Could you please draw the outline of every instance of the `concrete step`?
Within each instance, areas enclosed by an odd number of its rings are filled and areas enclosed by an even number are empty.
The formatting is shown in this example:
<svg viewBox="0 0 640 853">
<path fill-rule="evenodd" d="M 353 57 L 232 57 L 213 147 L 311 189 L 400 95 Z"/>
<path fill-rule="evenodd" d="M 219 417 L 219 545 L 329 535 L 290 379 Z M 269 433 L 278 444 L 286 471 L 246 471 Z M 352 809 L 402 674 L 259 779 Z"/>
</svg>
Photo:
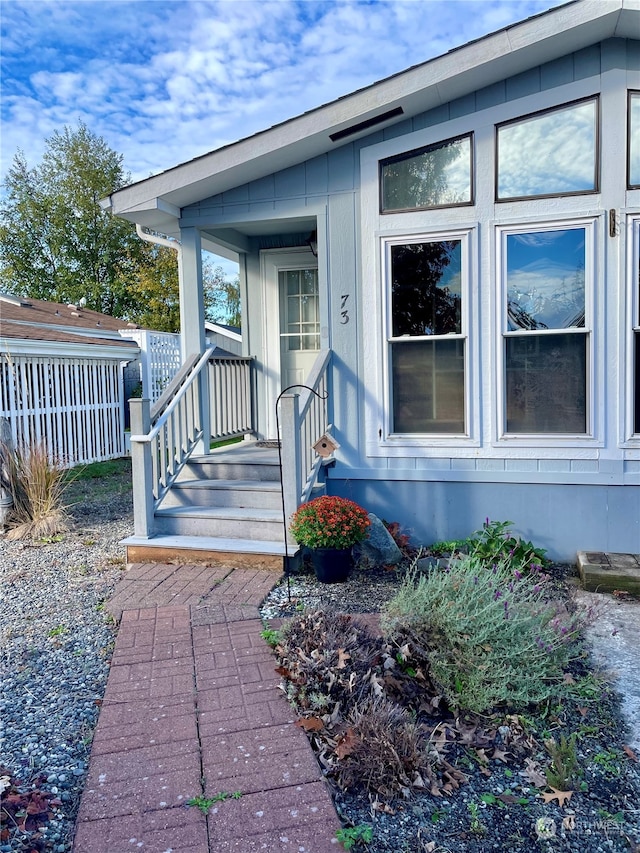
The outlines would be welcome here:
<svg viewBox="0 0 640 853">
<path fill-rule="evenodd" d="M 284 541 L 284 532 L 282 510 L 245 507 L 226 507 L 193 506 L 189 507 L 170 507 L 157 510 L 155 514 L 156 530 L 160 533 L 187 536 L 204 536 L 220 538 L 239 538 L 272 541 Z"/>
<path fill-rule="evenodd" d="M 196 506 L 221 507 L 245 507 L 281 510 L 282 504 L 280 481 L 262 480 L 190 479 L 182 479 L 175 483 L 162 502 L 161 508 Z"/>
<path fill-rule="evenodd" d="M 239 568 L 248 567 L 279 571 L 283 571 L 283 560 L 285 553 L 284 543 L 275 541 L 239 538 L 223 538 L 203 536 L 188 536 L 159 534 L 149 538 L 134 536 L 122 540 L 122 544 L 126 546 L 128 563 L 151 562 L 165 562 L 169 560 L 180 560 L 185 562 L 204 561 L 212 565 L 227 565 Z"/>
</svg>

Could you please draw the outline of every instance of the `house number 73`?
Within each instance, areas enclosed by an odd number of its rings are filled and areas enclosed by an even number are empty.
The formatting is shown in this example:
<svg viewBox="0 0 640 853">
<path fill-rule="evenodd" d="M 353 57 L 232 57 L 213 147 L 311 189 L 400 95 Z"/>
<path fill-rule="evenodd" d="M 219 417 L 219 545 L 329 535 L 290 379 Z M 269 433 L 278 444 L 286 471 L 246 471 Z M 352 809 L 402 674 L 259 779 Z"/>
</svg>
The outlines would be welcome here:
<svg viewBox="0 0 640 853">
<path fill-rule="evenodd" d="M 346 308 L 349 297 L 349 294 L 341 294 L 341 317 L 340 324 L 348 324 L 350 319 L 347 307 Z"/>
</svg>

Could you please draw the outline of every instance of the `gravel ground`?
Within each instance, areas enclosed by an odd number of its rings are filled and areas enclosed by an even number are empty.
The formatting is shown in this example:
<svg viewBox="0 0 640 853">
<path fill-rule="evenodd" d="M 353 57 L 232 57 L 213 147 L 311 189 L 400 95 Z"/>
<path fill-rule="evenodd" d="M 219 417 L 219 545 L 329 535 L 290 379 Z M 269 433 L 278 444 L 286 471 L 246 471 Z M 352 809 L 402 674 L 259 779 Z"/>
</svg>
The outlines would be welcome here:
<svg viewBox="0 0 640 853">
<path fill-rule="evenodd" d="M 76 479 L 64 497 L 71 504 L 71 531 L 46 542 L 0 540 L 0 579 L 3 600 L 0 615 L 2 745 L 0 749 L 0 776 L 9 775 L 14 786 L 4 791 L 5 806 L 21 793 L 22 799 L 11 812 L 19 820 L 20 805 L 52 812 L 50 821 L 30 820 L 42 826 L 29 833 L 19 832 L 12 817 L 3 812 L 4 831 L 0 837 L 0 852 L 17 851 L 64 853 L 71 851 L 74 824 L 88 765 L 91 741 L 107 679 L 116 629 L 103 612 L 102 603 L 110 597 L 124 567 L 124 548 L 117 543 L 132 531 L 132 514 L 129 464 L 118 462 L 113 475 L 97 479 Z"/>
<path fill-rule="evenodd" d="M 11 542 L 0 538 L 0 579 L 4 599 L 0 613 L 2 745 L 0 755 L 0 776 L 10 775 L 13 786 L 3 793 L 23 797 L 24 805 L 36 805 L 52 814 L 34 833 L 21 833 L 8 818 L 0 842 L 0 853 L 70 853 L 76 815 L 88 764 L 91 740 L 104 691 L 116 629 L 105 616 L 101 605 L 112 593 L 124 567 L 124 549 L 118 543 L 132 528 L 131 495 L 128 464 L 119 463 L 114 474 L 97 480 L 79 479 L 69 489 L 72 529 L 54 542 Z M 640 776 L 637 765 L 622 752 L 625 735 L 615 694 L 605 689 L 585 699 L 586 718 L 541 721 L 553 732 L 570 731 L 586 722 L 591 733 L 580 738 L 578 747 L 586 791 L 577 791 L 562 809 L 557 802 L 542 803 L 539 790 L 521 775 L 522 764 L 492 760 L 484 773 L 466 751 L 452 744 L 448 760 L 459 762 L 469 780 L 451 797 L 416 796 L 375 807 L 367 794 L 335 792 L 335 802 L 346 825 L 372 825 L 373 842 L 352 849 L 372 853 L 483 853 L 498 851 L 601 853 L 640 850 Z M 399 579 L 394 571 L 362 568 L 354 571 L 346 584 L 320 585 L 311 575 L 299 574 L 291 578 L 291 601 L 285 584 L 272 591 L 262 608 L 264 617 L 296 614 L 304 607 L 330 606 L 349 612 L 375 612 L 393 594 Z"/>
<path fill-rule="evenodd" d="M 372 827 L 372 841 L 354 846 L 354 851 L 372 853 L 530 853 L 603 853 L 616 850 L 640 853 L 640 769 L 633 752 L 626 754 L 627 732 L 620 714 L 620 697 L 604 682 L 594 682 L 579 701 L 548 709 L 544 714 L 529 712 L 527 737 L 513 725 L 496 733 L 497 723 L 509 722 L 505 716 L 492 725 L 488 719 L 468 718 L 458 729 L 458 722 L 450 718 L 451 736 L 445 752 L 446 759 L 465 774 L 467 780 L 453 794 L 437 798 L 426 792 L 384 802 L 362 791 L 347 792 L 333 788 L 335 804 L 346 827 Z M 307 607 L 337 609 L 352 613 L 377 612 L 397 587 L 401 573 L 378 568 L 357 567 L 344 584 L 320 585 L 310 572 L 290 576 L 290 595 L 286 582 L 273 590 L 262 605 L 263 617 L 295 616 Z M 551 763 L 543 741 L 578 731 L 577 748 L 579 767 L 574 791 L 562 807 L 557 797 L 545 803 L 541 793 L 553 794 L 543 778 L 526 775 L 532 759 L 540 772 Z M 482 751 L 463 745 L 455 732 L 475 724 L 486 724 L 495 737 Z M 558 594 L 570 598 L 573 567 L 554 566 L 551 580 Z M 576 676 L 589 674 L 593 666 L 589 661 Z M 437 720 L 424 719 L 431 729 Z M 319 748 L 327 745 L 318 737 Z M 479 754 L 490 759 L 478 761 Z"/>
</svg>

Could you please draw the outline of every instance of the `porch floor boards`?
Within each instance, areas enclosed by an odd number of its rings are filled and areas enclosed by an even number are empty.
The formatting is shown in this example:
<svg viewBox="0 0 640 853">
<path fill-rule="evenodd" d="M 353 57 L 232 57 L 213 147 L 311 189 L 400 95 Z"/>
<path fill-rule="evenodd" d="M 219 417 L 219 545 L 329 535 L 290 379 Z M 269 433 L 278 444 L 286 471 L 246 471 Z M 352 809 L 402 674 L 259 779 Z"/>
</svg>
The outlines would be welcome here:
<svg viewBox="0 0 640 853">
<path fill-rule="evenodd" d="M 258 606 L 278 577 L 258 570 L 147 563 L 130 566 L 108 607 L 122 615 L 108 682 L 93 742 L 88 775 L 77 821 L 74 853 L 117 853 L 140 848 L 150 853 L 252 853 L 256 851 L 326 853 L 336 850 L 335 831 L 341 826 L 327 788 L 303 731 L 294 725 L 294 714 L 279 688 L 273 654 L 262 638 Z M 195 796 L 212 798 L 224 791 L 243 794 L 214 804 L 206 816 L 186 802 Z"/>
</svg>

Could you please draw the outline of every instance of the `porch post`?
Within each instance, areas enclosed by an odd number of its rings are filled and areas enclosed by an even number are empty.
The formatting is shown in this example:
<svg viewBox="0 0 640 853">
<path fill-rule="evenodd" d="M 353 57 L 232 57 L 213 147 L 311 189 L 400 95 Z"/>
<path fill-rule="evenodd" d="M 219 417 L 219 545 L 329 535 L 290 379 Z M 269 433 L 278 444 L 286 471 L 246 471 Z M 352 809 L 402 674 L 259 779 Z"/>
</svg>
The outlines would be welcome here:
<svg viewBox="0 0 640 853">
<path fill-rule="evenodd" d="M 280 399 L 280 432 L 282 468 L 282 483 L 285 520 L 287 528 L 287 544 L 294 549 L 298 547 L 288 530 L 288 524 L 291 516 L 299 506 L 301 493 L 300 476 L 301 463 L 299 439 L 299 395 L 294 393 L 286 393 Z"/>
<path fill-rule="evenodd" d="M 153 535 L 154 527 L 154 513 L 153 472 L 151 454 L 151 443 L 132 440 L 131 445 L 134 522 L 134 535 L 147 538 Z M 132 437 L 147 435 L 150 431 L 150 400 L 146 398 L 134 398 L 129 400 L 130 410 L 131 433 Z"/>
<path fill-rule="evenodd" d="M 180 332 L 181 359 L 183 364 L 189 356 L 196 354 L 200 355 L 205 352 L 206 345 L 201 236 L 199 230 L 193 227 L 181 228 L 181 249 L 178 256 L 180 304 Z M 210 403 L 209 370 L 203 370 L 200 377 L 199 388 L 199 420 L 204 435 L 194 451 L 199 454 L 208 453 L 210 445 Z"/>
</svg>

